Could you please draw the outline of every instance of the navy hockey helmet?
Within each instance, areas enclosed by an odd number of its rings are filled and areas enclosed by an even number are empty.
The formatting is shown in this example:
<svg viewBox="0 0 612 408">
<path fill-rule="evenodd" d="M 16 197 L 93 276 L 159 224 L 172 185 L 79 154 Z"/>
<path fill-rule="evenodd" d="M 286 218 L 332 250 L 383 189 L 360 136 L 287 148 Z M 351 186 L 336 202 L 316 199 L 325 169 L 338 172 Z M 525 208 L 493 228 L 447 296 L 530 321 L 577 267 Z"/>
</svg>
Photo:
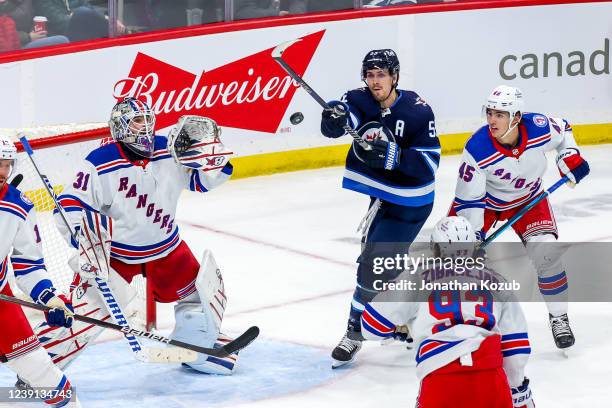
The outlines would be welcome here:
<svg viewBox="0 0 612 408">
<path fill-rule="evenodd" d="M 387 69 L 391 75 L 398 75 L 398 81 L 399 79 L 399 75 L 400 65 L 399 60 L 395 52 L 391 49 L 383 49 L 379 50 L 373 50 L 367 53 L 362 62 L 361 79 L 365 81 L 367 71 L 373 69 Z"/>
</svg>

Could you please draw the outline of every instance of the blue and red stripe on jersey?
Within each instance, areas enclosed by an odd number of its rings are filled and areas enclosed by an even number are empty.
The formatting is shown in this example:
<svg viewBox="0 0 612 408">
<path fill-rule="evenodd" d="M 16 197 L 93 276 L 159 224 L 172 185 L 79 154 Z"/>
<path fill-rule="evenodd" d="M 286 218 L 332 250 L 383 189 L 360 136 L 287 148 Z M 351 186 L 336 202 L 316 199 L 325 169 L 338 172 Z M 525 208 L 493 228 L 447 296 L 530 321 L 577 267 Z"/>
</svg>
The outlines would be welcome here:
<svg viewBox="0 0 612 408">
<path fill-rule="evenodd" d="M 568 284 L 567 277 L 565 271 L 560 272 L 562 273 L 548 277 L 538 277 L 538 284 L 540 292 L 544 295 L 555 295 L 560 293 L 568 289 Z"/>
<path fill-rule="evenodd" d="M 551 140 L 551 135 L 552 134 L 548 133 L 547 134 L 531 139 L 528 140 L 526 149 L 529 149 L 538 147 L 543 145 L 547 143 Z"/>
<path fill-rule="evenodd" d="M 0 291 L 3 287 L 6 279 L 8 274 L 8 258 L 7 256 L 0 264 Z"/>
<path fill-rule="evenodd" d="M 489 193 L 486 194 L 485 199 L 487 207 L 497 210 L 505 210 L 513 208 L 521 205 L 526 203 L 539 193 L 539 185 L 535 189 L 526 195 L 510 201 L 506 201 L 501 199 L 494 196 Z"/>
<path fill-rule="evenodd" d="M 113 241 L 111 244 L 111 256 L 118 259 L 122 259 L 134 261 L 150 259 L 175 248 L 181 241 L 178 233 L 178 229 L 176 226 L 173 232 L 167 239 L 155 244 L 140 246 L 129 245 Z"/>
<path fill-rule="evenodd" d="M 45 270 L 44 260 L 42 258 L 37 260 L 26 259 L 14 257 L 11 257 L 11 262 L 15 276 L 23 276 L 28 274 L 36 270 Z"/>
<path fill-rule="evenodd" d="M 392 337 L 396 327 L 395 325 L 379 313 L 368 303 L 366 306 L 361 318 L 362 330 L 366 330 L 371 333 L 379 337 L 384 338 Z"/>
<path fill-rule="evenodd" d="M 7 212 L 9 213 L 17 216 L 23 220 L 26 220 L 27 216 L 27 211 L 23 208 L 20 206 L 14 203 L 6 201 L 0 201 L 0 211 Z"/>
<path fill-rule="evenodd" d="M 501 348 L 503 357 L 507 357 L 518 354 L 530 354 L 531 350 L 529 341 L 527 333 L 514 333 L 502 335 L 501 342 Z"/>
<path fill-rule="evenodd" d="M 45 404 L 52 405 L 57 408 L 63 407 L 69 403 L 73 394 L 69 392 L 71 384 L 64 374 L 62 378 L 54 391 L 55 391 L 50 398 L 44 400 Z"/>
<path fill-rule="evenodd" d="M 484 198 L 473 200 L 463 200 L 455 197 L 452 206 L 456 212 L 471 208 L 485 208 L 486 203 Z"/>
<path fill-rule="evenodd" d="M 451 341 L 435 340 L 427 339 L 420 344 L 416 354 L 416 359 L 417 365 L 421 363 L 425 360 L 441 353 L 463 342 L 465 340 Z"/>
</svg>

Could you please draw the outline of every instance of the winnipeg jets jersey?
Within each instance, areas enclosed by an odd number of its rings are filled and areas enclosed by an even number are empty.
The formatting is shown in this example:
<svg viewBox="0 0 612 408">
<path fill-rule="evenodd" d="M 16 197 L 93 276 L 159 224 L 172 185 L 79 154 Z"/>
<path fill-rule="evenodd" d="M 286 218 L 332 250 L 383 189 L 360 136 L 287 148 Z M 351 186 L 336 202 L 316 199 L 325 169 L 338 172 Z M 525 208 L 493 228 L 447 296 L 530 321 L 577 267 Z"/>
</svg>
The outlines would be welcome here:
<svg viewBox="0 0 612 408">
<path fill-rule="evenodd" d="M 9 262 L 11 262 L 16 282 L 20 289 L 34 300 L 39 301 L 41 296 L 44 292 L 52 289 L 52 283 L 45 268 L 42 252 L 40 236 L 37 227 L 35 216 L 34 205 L 18 189 L 6 184 L 0 191 L 0 231 L 2 235 L 0 242 L 0 291 L 8 284 Z"/>
<path fill-rule="evenodd" d="M 516 147 L 509 149 L 498 143 L 492 136 L 487 125 L 480 128 L 468 141 L 464 149 L 462 163 L 460 167 L 453 206 L 454 213 L 468 219 L 476 231 L 481 230 L 483 226 L 483 217 L 485 208 L 497 211 L 507 210 L 525 204 L 542 191 L 542 177 L 547 167 L 546 152 L 555 149 L 559 152 L 566 148 L 576 147 L 571 126 L 565 119 L 551 118 L 535 112 L 524 115 L 519 127 L 519 142 Z"/>
<path fill-rule="evenodd" d="M 392 171 L 370 168 L 357 157 L 353 149 L 349 150 L 343 182 L 345 188 L 400 205 L 413 207 L 433 204 L 435 175 L 439 164 L 441 150 L 435 127 L 434 115 L 430 106 L 413 91 L 397 90 L 398 98 L 388 109 L 382 110 L 367 88 L 359 88 L 346 93 L 341 99 L 349 106 L 349 125 L 356 129 L 371 121 L 380 122 L 390 130 L 401 150 L 399 166 Z M 332 132 L 322 128 L 323 133 L 333 138 Z"/>
<path fill-rule="evenodd" d="M 524 370 L 530 351 L 526 322 L 519 303 L 512 301 L 502 301 L 501 297 L 479 287 L 476 290 L 407 290 L 398 294 L 391 291 L 377 295 L 366 307 L 362 317 L 362 335 L 369 340 L 381 340 L 392 336 L 397 326 L 408 325 L 415 342 L 418 346 L 416 354 L 417 367 L 416 372 L 419 379 L 465 355 L 477 350 L 487 337 L 496 335 L 501 336 L 501 346 L 504 368 L 511 386 L 521 385 L 524 377 Z M 416 283 L 416 288 L 420 289 L 421 282 L 449 282 L 456 276 L 461 276 L 461 283 L 475 282 L 478 286 L 483 277 L 492 281 L 498 281 L 495 273 L 487 269 L 469 269 L 459 274 L 450 269 L 429 269 L 419 271 L 408 279 Z"/>
<path fill-rule="evenodd" d="M 127 158 L 118 144 L 113 143 L 97 148 L 88 155 L 80 166 L 73 183 L 60 197 L 60 203 L 66 212 L 73 229 L 79 226 L 81 221 L 81 212 L 83 208 L 102 213 L 113 220 L 112 231 L 111 256 L 129 264 L 137 264 L 163 257 L 175 249 L 181 242 L 175 216 L 179 195 L 183 189 L 199 192 L 205 192 L 227 181 L 234 170 L 229 162 L 221 171 L 207 172 L 180 166 L 173 159 L 167 149 L 167 138 L 156 135 L 154 152 L 151 159 L 132 162 Z M 64 235 L 69 240 L 70 235 L 60 218 L 56 215 L 56 223 Z"/>
</svg>

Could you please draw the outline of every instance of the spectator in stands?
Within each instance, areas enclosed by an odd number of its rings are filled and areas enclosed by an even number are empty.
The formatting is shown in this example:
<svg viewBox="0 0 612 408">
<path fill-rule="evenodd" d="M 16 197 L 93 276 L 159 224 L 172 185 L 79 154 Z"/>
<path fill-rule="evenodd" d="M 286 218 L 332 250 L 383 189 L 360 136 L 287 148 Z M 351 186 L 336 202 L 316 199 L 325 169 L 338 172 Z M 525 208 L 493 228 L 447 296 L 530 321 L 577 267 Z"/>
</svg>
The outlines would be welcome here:
<svg viewBox="0 0 612 408">
<path fill-rule="evenodd" d="M 308 5 L 306 10 L 309 12 L 328 11 L 335 10 L 350 9 L 354 8 L 354 0 L 307 0 Z"/>
<path fill-rule="evenodd" d="M 12 49 L 23 48 L 30 48 L 61 44 L 69 41 L 65 36 L 48 36 L 47 31 L 33 31 L 33 22 L 32 0 L 0 0 L 0 15 L 9 17 L 14 21 L 19 40 L 17 47 Z"/>
<path fill-rule="evenodd" d="M 47 26 L 49 34 L 66 35 L 70 41 L 78 41 L 99 38 L 108 37 L 108 22 L 106 17 L 97 10 L 92 7 L 88 0 L 33 0 L 34 12 L 36 16 L 45 16 L 48 20 Z M 117 34 L 124 34 L 125 28 L 121 22 L 117 20 Z"/>
<path fill-rule="evenodd" d="M 234 18 L 237 20 L 243 19 L 276 16 L 285 16 L 289 14 L 305 13 L 307 0 L 289 0 L 285 1 L 279 0 L 234 0 Z"/>
<path fill-rule="evenodd" d="M 198 9 L 202 11 L 200 24 L 205 24 L 224 20 L 223 9 L 224 11 L 224 0 L 177 0 L 173 1 L 163 0 L 147 0 L 146 3 L 147 14 L 149 17 L 151 29 L 163 29 L 179 27 L 183 27 L 188 25 L 187 16 L 188 10 Z"/>
</svg>

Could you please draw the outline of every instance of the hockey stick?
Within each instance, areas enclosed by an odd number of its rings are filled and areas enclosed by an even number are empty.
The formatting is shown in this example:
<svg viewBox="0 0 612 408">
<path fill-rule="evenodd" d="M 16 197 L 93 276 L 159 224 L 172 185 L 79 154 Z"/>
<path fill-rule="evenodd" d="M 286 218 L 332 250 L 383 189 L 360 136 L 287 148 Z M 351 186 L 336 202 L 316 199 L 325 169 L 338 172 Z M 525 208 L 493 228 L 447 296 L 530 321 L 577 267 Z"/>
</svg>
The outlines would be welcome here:
<svg viewBox="0 0 612 408">
<path fill-rule="evenodd" d="M 96 319 L 76 314 L 73 316 L 75 320 L 121 332 L 125 334 L 130 334 L 141 337 L 182 348 L 194 352 L 189 354 L 201 353 L 216 357 L 222 358 L 241 350 L 247 346 L 256 339 L 259 333 L 258 327 L 254 326 L 245 331 L 244 333 L 232 341 L 219 348 L 206 348 L 176 340 L 173 340 L 154 333 L 133 329 L 128 326 L 123 326 Z M 48 311 L 52 309 L 46 306 L 2 294 L 0 294 L 0 300 L 24 306 L 41 311 Z"/>
<path fill-rule="evenodd" d="M 298 39 L 296 40 L 292 40 L 281 44 L 274 48 L 271 54 L 272 58 L 289 74 L 292 79 L 296 82 L 325 110 L 331 110 L 338 114 L 345 112 L 338 107 L 331 108 L 328 103 L 319 96 L 291 67 L 287 62 L 282 59 L 282 54 L 292 45 L 302 40 Z M 357 132 L 347 124 L 342 127 L 364 150 L 371 150 L 371 146 L 365 142 Z"/>
<path fill-rule="evenodd" d="M 116 299 L 107 283 L 99 278 L 95 278 L 96 285 L 108 312 L 112 315 L 114 319 L 120 326 L 126 329 L 122 331 L 135 356 L 139 361 L 148 362 L 168 363 L 179 362 L 192 362 L 196 360 L 198 356 L 193 353 L 183 353 L 182 350 L 146 348 L 142 346 L 138 339 L 134 336 L 133 331 L 139 332 L 129 327 L 128 322 Z M 34 158 L 34 153 L 26 137 L 22 136 L 20 140 L 34 167 L 46 188 L 61 216 L 63 221 L 70 232 L 75 242 L 77 241 L 75 233 L 68 222 L 61 205 L 48 178 L 42 174 Z M 258 328 L 254 337 L 248 342 L 253 341 L 258 334 Z M 249 328 L 245 333 L 253 332 L 253 328 Z"/>
<path fill-rule="evenodd" d="M 564 184 L 570 182 L 569 178 L 565 175 L 550 187 L 544 191 L 519 211 L 512 217 L 502 226 L 478 246 L 481 250 L 486 247 L 502 233 L 510 227 L 526 214 L 529 210 L 556 190 Z"/>
<path fill-rule="evenodd" d="M 19 139 L 31 162 L 35 170 L 39 176 L 52 200 L 71 236 L 73 242 L 78 242 L 76 234 L 70 225 L 65 215 L 63 208 L 60 204 L 52 185 L 49 180 L 40 170 L 34 158 L 34 152 L 25 136 L 21 136 Z M 128 328 L 127 320 L 109 286 L 104 283 L 101 279 L 95 278 L 98 290 L 108 311 L 117 323 Z M 128 342 L 132 351 L 137 359 L 144 362 L 149 361 L 149 357 L 147 352 L 143 352 L 143 348 L 138 339 L 133 335 L 128 332 L 124 332 L 124 336 Z"/>
</svg>

